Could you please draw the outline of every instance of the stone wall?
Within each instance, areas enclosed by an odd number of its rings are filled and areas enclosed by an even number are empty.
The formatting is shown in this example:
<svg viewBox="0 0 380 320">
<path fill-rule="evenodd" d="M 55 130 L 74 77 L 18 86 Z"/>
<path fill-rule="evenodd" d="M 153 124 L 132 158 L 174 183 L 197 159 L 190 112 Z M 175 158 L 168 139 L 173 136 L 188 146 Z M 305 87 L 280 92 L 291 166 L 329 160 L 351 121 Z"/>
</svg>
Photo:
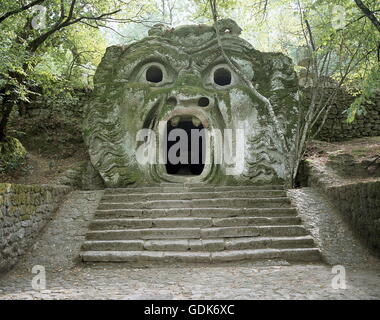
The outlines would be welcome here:
<svg viewBox="0 0 380 320">
<path fill-rule="evenodd" d="M 380 181 L 371 181 L 369 182 L 363 182 L 338 186 L 330 187 L 328 191 L 336 206 L 339 210 L 348 220 L 356 232 L 367 244 L 378 252 L 380 252 Z"/>
<path fill-rule="evenodd" d="M 307 185 L 311 187 L 316 187 L 322 190 L 336 207 L 360 239 L 369 247 L 373 249 L 380 255 L 380 180 L 360 181 L 355 183 L 345 182 L 339 179 L 333 171 L 325 167 L 321 167 L 307 160 L 304 173 L 307 175 Z"/>
<path fill-rule="evenodd" d="M 42 228 L 51 217 L 52 213 L 57 209 L 64 196 L 70 191 L 70 187 L 62 186 L 38 185 L 24 185 L 1 183 L 0 186 L 0 272 L 5 271 L 14 265 L 18 259 L 34 242 L 37 235 Z"/>
<path fill-rule="evenodd" d="M 347 123 L 347 114 L 343 113 L 351 104 L 355 98 L 342 89 L 337 92 L 336 98 L 331 105 L 331 108 L 324 124 L 321 130 L 316 138 L 320 140 L 331 142 L 340 141 L 369 136 L 380 136 L 380 93 L 374 96 L 372 103 L 367 103 L 363 106 L 367 112 L 367 114 L 357 115 L 355 120 L 350 124 Z M 334 89 L 332 88 L 326 88 L 325 96 L 329 96 Z M 318 129 L 321 121 L 316 126 Z M 306 104 L 309 100 L 306 96 Z"/>
</svg>

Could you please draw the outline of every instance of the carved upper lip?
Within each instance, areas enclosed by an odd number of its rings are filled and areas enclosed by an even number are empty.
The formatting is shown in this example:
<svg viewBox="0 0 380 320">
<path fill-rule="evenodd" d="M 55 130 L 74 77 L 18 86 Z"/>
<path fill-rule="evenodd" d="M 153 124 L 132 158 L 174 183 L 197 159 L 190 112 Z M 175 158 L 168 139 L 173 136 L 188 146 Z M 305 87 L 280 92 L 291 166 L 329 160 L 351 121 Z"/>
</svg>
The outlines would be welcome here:
<svg viewBox="0 0 380 320">
<path fill-rule="evenodd" d="M 210 128 L 211 125 L 209 119 L 208 115 L 202 109 L 198 107 L 177 107 L 174 109 L 169 113 L 164 116 L 161 120 L 166 122 L 172 119 L 173 118 L 178 116 L 182 118 L 187 118 L 192 119 L 190 118 L 195 117 L 199 119 L 204 128 Z"/>
</svg>

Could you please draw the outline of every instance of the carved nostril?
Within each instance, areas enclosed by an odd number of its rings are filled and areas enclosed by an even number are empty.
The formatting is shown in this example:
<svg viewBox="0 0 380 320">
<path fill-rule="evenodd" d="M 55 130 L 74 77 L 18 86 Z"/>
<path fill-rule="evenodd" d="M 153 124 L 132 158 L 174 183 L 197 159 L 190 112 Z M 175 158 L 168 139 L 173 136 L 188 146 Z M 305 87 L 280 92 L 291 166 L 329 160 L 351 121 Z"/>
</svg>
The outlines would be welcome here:
<svg viewBox="0 0 380 320">
<path fill-rule="evenodd" d="M 198 106 L 203 107 L 207 107 L 209 105 L 210 101 L 207 97 L 201 97 L 198 101 Z"/>
<path fill-rule="evenodd" d="M 169 106 L 176 106 L 177 104 L 177 99 L 173 96 L 172 96 L 168 98 L 167 103 Z"/>
</svg>

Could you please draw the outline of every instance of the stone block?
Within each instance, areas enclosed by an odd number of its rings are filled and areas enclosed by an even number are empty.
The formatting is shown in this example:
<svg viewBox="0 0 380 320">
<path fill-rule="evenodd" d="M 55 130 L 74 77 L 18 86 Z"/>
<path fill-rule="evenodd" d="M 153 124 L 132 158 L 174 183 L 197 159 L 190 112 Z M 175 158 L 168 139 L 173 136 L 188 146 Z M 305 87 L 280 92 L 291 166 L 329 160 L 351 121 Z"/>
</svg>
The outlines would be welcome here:
<svg viewBox="0 0 380 320">
<path fill-rule="evenodd" d="M 58 206 L 56 205 L 48 205 L 45 200 L 54 197 L 54 203 L 59 204 L 63 197 L 70 189 L 66 188 L 34 185 L 6 184 L 0 184 L 0 246 L 2 253 L 2 261 L 0 267 L 0 272 L 9 269 L 33 242 L 36 235 L 47 220 L 46 218 L 50 216 Z M 58 192 L 54 192 L 57 188 Z"/>
</svg>

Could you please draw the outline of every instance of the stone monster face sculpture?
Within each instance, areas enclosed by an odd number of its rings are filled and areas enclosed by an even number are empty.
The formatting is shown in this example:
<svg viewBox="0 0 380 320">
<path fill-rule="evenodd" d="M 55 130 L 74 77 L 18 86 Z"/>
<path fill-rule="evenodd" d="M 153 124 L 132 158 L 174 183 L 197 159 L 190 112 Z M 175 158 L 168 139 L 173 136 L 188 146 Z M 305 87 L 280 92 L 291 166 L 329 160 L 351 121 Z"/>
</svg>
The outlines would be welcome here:
<svg viewBox="0 0 380 320">
<path fill-rule="evenodd" d="M 164 181 L 200 181 L 212 183 L 278 183 L 288 175 L 285 163 L 289 154 L 282 149 L 267 107 L 244 83 L 224 59 L 218 43 L 214 27 L 202 25 L 184 26 L 173 29 L 167 29 L 159 24 L 149 31 L 149 37 L 127 46 L 113 46 L 108 48 L 96 72 L 94 93 L 86 108 L 84 126 L 84 136 L 93 166 L 99 172 L 107 187 L 125 186 L 134 183 L 142 184 Z M 297 78 L 290 58 L 278 53 L 262 53 L 256 50 L 247 42 L 239 37 L 240 29 L 233 20 L 220 20 L 218 24 L 225 53 L 252 82 L 259 93 L 270 100 L 279 123 L 284 127 L 286 136 L 291 145 L 294 140 L 298 117 Z M 187 133 L 191 129 L 204 129 L 203 138 L 208 137 L 196 151 L 189 148 L 188 153 L 197 152 L 203 163 L 193 165 L 165 164 L 159 161 L 166 157 L 170 142 L 162 143 L 173 128 L 183 128 Z M 228 151 L 236 161 L 220 161 L 220 139 L 208 132 L 220 130 L 223 142 L 228 141 L 222 153 Z M 140 150 L 153 154 L 147 162 L 138 161 Z M 225 129 L 230 129 L 230 139 L 224 138 Z M 139 135 L 150 132 L 144 139 Z"/>
</svg>

